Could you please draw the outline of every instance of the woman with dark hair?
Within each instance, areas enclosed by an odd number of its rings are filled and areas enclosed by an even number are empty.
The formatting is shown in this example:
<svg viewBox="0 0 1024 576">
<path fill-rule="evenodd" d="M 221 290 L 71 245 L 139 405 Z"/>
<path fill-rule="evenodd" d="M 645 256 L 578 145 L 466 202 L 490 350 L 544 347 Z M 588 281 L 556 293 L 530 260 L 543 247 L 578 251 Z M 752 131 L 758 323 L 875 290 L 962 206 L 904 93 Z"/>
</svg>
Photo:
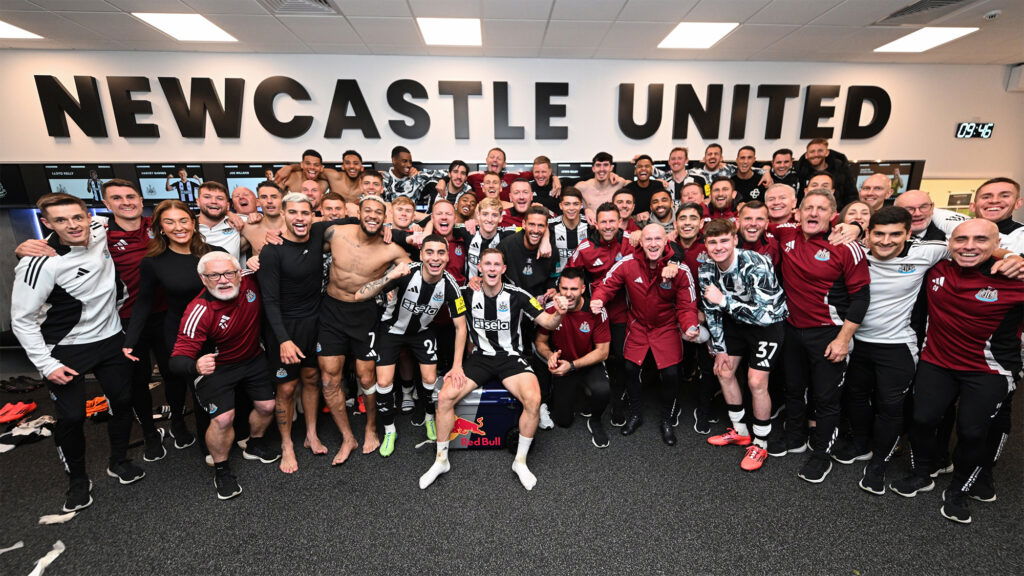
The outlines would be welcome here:
<svg viewBox="0 0 1024 576">
<path fill-rule="evenodd" d="M 223 249 L 208 245 L 198 231 L 198 222 L 185 203 L 179 200 L 166 200 L 157 205 L 151 217 L 152 235 L 146 256 L 142 259 L 140 267 L 140 287 L 126 335 L 124 353 L 132 361 L 140 360 L 131 354 L 150 315 L 163 315 L 163 341 L 164 349 L 154 351 L 165 358 L 173 347 L 182 315 L 189 302 L 205 289 L 196 271 L 199 259 L 208 252 Z M 195 437 L 184 422 L 185 402 L 189 382 L 177 375 L 165 373 L 165 394 L 171 410 L 171 423 L 170 432 L 176 449 L 183 449 L 195 443 Z M 205 428 L 208 419 L 200 408 L 194 411 L 200 429 Z M 166 312 L 162 309 L 166 301 Z"/>
</svg>

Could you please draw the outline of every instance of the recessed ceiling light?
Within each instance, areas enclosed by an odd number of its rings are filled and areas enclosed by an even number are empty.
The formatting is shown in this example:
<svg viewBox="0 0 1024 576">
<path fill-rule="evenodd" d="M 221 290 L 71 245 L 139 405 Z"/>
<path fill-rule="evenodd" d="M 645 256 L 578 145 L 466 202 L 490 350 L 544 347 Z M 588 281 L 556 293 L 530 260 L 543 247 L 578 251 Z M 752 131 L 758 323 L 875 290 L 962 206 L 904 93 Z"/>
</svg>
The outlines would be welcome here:
<svg viewBox="0 0 1024 576">
<path fill-rule="evenodd" d="M 480 19 L 472 18 L 416 18 L 417 22 L 426 44 L 441 46 L 482 46 L 481 26 Z"/>
<path fill-rule="evenodd" d="M 668 34 L 659 44 L 657 48 L 672 49 L 707 49 L 712 47 L 739 25 L 738 23 L 687 22 L 680 22 L 673 31 Z"/>
<path fill-rule="evenodd" d="M 877 52 L 921 53 L 979 30 L 977 27 L 925 27 L 873 50 Z"/>
<path fill-rule="evenodd" d="M 42 39 L 43 37 L 0 20 L 0 38 L 9 39 Z"/>
<path fill-rule="evenodd" d="M 204 17 L 198 14 L 146 13 L 131 13 L 136 17 L 162 32 L 180 41 L 189 42 L 237 42 L 237 39 Z"/>
</svg>

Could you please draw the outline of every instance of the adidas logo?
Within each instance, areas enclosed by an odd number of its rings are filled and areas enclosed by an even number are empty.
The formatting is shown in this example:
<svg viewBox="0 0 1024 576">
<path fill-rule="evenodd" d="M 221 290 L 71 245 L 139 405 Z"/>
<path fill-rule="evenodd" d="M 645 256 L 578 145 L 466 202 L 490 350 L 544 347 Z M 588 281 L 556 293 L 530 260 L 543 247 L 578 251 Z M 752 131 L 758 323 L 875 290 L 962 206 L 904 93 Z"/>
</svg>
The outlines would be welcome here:
<svg viewBox="0 0 1024 576">
<path fill-rule="evenodd" d="M 763 368 L 770 368 L 770 364 L 768 360 L 766 359 L 762 359 L 757 365 L 758 367 Z"/>
<path fill-rule="evenodd" d="M 795 248 L 795 241 L 788 241 L 784 246 L 784 251 L 787 252 L 787 253 Z"/>
<path fill-rule="evenodd" d="M 932 279 L 932 291 L 938 291 L 944 284 L 944 277 L 940 277 Z"/>
<path fill-rule="evenodd" d="M 127 248 L 128 244 L 125 239 L 120 240 L 114 244 L 114 248 L 120 251 L 124 251 Z"/>
<path fill-rule="evenodd" d="M 80 267 L 77 272 L 76 277 L 77 278 L 79 278 L 89 273 L 89 270 Z"/>
<path fill-rule="evenodd" d="M 413 286 L 408 289 L 408 293 L 413 294 L 417 294 L 420 292 L 419 291 L 417 286 Z"/>
<path fill-rule="evenodd" d="M 603 261 L 599 258 L 598 258 L 594 261 L 593 265 L 595 266 L 599 266 L 603 265 Z"/>
<path fill-rule="evenodd" d="M 482 304 L 478 302 L 479 303 L 474 304 L 473 309 L 476 310 L 483 309 L 483 305 Z"/>
<path fill-rule="evenodd" d="M 643 284 L 643 282 L 642 278 L 638 276 L 638 277 L 635 278 L 634 282 L 636 283 Z"/>
<path fill-rule="evenodd" d="M 226 330 L 230 319 L 230 316 L 226 315 L 222 315 L 219 321 L 218 325 L 220 329 Z"/>
</svg>

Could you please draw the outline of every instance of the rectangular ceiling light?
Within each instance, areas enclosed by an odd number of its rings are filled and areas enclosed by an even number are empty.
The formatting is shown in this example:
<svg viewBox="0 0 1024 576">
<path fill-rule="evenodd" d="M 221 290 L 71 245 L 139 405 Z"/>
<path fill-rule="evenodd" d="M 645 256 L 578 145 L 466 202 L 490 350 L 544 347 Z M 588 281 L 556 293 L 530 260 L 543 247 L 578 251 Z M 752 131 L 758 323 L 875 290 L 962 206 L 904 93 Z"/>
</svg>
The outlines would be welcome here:
<svg viewBox="0 0 1024 576">
<path fill-rule="evenodd" d="M 177 40 L 185 42 L 237 42 L 237 39 L 201 15 L 197 14 L 165 13 L 131 13 L 153 27 Z"/>
<path fill-rule="evenodd" d="M 444 46 L 482 46 L 481 26 L 480 19 L 472 18 L 416 18 L 417 22 L 425 42 L 427 45 Z"/>
<path fill-rule="evenodd" d="M 670 49 L 707 49 L 712 47 L 739 25 L 738 23 L 687 22 L 680 22 L 673 31 L 668 34 L 659 44 L 657 48 Z"/>
<path fill-rule="evenodd" d="M 7 39 L 42 39 L 43 37 L 0 20 L 0 38 Z"/>
<path fill-rule="evenodd" d="M 926 51 L 977 31 L 978 27 L 925 27 L 880 47 L 875 49 L 874 52 L 917 53 Z"/>
</svg>

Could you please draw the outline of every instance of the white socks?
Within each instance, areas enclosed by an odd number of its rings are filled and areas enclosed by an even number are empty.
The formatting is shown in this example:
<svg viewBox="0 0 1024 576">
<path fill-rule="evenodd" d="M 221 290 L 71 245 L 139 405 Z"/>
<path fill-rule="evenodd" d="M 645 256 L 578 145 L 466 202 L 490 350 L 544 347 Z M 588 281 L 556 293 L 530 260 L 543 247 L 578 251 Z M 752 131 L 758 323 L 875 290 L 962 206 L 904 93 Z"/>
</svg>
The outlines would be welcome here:
<svg viewBox="0 0 1024 576">
<path fill-rule="evenodd" d="M 537 482 L 537 478 L 529 469 L 526 463 L 526 457 L 533 440 L 520 434 L 517 453 L 511 469 L 515 472 L 524 488 L 529 491 L 533 489 Z"/>
<path fill-rule="evenodd" d="M 437 455 L 435 461 L 425 474 L 420 477 L 419 482 L 419 487 L 424 490 L 430 485 L 442 474 L 447 473 L 450 469 L 450 463 L 447 457 L 449 441 L 443 441 L 445 442 L 437 441 Z"/>
</svg>

